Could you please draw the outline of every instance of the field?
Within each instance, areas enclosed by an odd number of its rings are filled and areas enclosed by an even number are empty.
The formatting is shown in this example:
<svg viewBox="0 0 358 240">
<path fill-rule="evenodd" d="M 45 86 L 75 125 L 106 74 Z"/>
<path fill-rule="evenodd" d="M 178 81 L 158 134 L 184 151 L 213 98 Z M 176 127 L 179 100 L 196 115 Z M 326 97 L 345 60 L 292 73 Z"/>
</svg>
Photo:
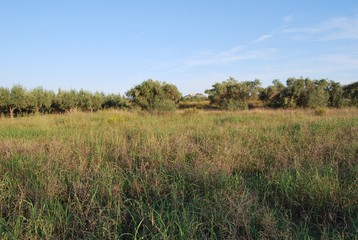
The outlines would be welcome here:
<svg viewBox="0 0 358 240">
<path fill-rule="evenodd" d="M 117 111 L 24 117 L 12 119 L 0 118 L 0 239 L 270 239 L 355 239 L 358 233 L 358 109 L 328 110 L 319 115 L 310 110 L 255 110 L 236 112 L 202 111 L 188 109 L 172 113 L 155 115 L 142 112 Z"/>
</svg>

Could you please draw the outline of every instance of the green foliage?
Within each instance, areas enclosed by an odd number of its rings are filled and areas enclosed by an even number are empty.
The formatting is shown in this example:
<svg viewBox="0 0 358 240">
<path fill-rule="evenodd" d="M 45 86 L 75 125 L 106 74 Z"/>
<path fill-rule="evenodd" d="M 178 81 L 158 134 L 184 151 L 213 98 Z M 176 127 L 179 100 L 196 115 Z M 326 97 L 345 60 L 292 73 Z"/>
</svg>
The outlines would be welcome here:
<svg viewBox="0 0 358 240">
<path fill-rule="evenodd" d="M 196 108 L 187 108 L 183 111 L 183 115 L 187 116 L 191 116 L 195 115 L 199 113 L 199 110 Z"/>
<path fill-rule="evenodd" d="M 168 99 L 156 99 L 153 106 L 153 110 L 160 112 L 171 112 L 177 109 L 178 108 L 178 104 L 173 101 L 174 100 Z"/>
<path fill-rule="evenodd" d="M 236 110 L 241 109 L 241 110 L 248 109 L 248 104 L 246 102 L 233 99 L 222 99 L 220 105 L 222 109 L 232 111 Z"/>
<path fill-rule="evenodd" d="M 38 87 L 28 91 L 19 85 L 14 85 L 11 89 L 0 87 L 0 115 L 7 115 L 12 118 L 14 115 L 35 114 L 74 112 L 78 110 L 94 112 L 92 111 L 97 111 L 103 108 L 106 109 L 110 108 L 117 109 L 128 108 L 130 107 L 130 103 L 128 99 L 118 94 L 106 94 L 97 92 L 93 93 L 82 89 L 80 91 L 74 90 L 67 91 L 59 89 L 57 94 L 51 91 Z"/>
<path fill-rule="evenodd" d="M 358 82 L 354 82 L 354 83 L 349 84 L 343 87 L 343 88 L 344 94 L 343 92 L 344 97 L 348 100 L 348 104 L 351 106 L 358 106 Z"/>
<path fill-rule="evenodd" d="M 307 108 L 328 107 L 333 107 L 338 108 L 342 106 L 342 95 L 343 91 L 339 83 L 332 81 L 328 81 L 324 79 L 320 80 L 312 80 L 308 78 L 289 78 L 286 83 L 288 83 L 286 87 L 278 81 L 276 80 L 273 85 L 261 90 L 259 99 L 265 102 L 267 106 L 277 108 Z"/>
<path fill-rule="evenodd" d="M 330 81 L 330 82 L 327 89 L 329 93 L 329 107 L 339 108 L 343 106 L 343 89 L 339 83 L 332 81 Z"/>
<path fill-rule="evenodd" d="M 286 87 L 278 80 L 274 80 L 272 85 L 265 88 L 260 87 L 261 83 L 258 79 L 253 81 L 239 82 L 233 78 L 214 84 L 212 89 L 205 90 L 208 96 L 201 94 L 193 94 L 182 97 L 176 86 L 163 82 L 148 80 L 128 91 L 125 96 L 118 94 L 106 94 L 98 92 L 93 93 L 82 89 L 78 91 L 74 89 L 68 91 L 59 89 L 57 93 L 39 87 L 28 91 L 20 85 L 14 85 L 11 89 L 0 87 L 0 115 L 12 117 L 35 114 L 75 112 L 79 110 L 93 112 L 102 109 L 110 109 L 138 108 L 152 112 L 163 112 L 172 111 L 179 108 L 218 109 L 230 110 L 260 108 L 265 106 L 275 108 L 309 108 L 313 109 L 330 107 L 335 108 L 358 106 L 358 86 L 357 82 L 342 87 L 339 83 L 323 79 L 319 80 L 314 80 L 302 78 L 288 78 Z"/>
<path fill-rule="evenodd" d="M 34 113 L 39 113 L 39 112 L 43 113 L 52 111 L 51 110 L 51 105 L 55 98 L 55 93 L 52 91 L 45 90 L 41 87 L 39 87 L 31 90 L 28 94 L 28 104 L 29 108 L 33 110 Z"/>
<path fill-rule="evenodd" d="M 175 85 L 169 84 L 164 82 L 154 81 L 150 79 L 131 89 L 126 94 L 133 104 L 138 106 L 145 110 L 151 111 L 156 110 L 160 111 L 163 110 L 172 110 L 173 108 L 177 108 L 177 104 L 178 104 L 181 97 L 181 94 Z"/>
<path fill-rule="evenodd" d="M 212 86 L 213 88 L 205 91 L 209 98 L 212 104 L 217 104 L 223 109 L 230 110 L 243 109 L 247 109 L 248 107 L 247 101 L 251 98 L 257 97 L 259 91 L 260 81 L 256 79 L 255 81 L 239 82 L 231 77 L 229 79 L 220 83 L 216 83 Z"/>
<path fill-rule="evenodd" d="M 273 107 L 279 107 L 280 103 L 279 102 L 280 95 L 281 93 L 285 88 L 285 86 L 278 80 L 273 80 L 273 86 L 269 86 L 266 88 L 261 89 L 259 96 L 259 99 L 267 104 L 268 106 Z"/>
<path fill-rule="evenodd" d="M 113 124 L 117 124 L 124 123 L 125 121 L 125 117 L 121 115 L 115 115 L 117 116 L 112 116 L 108 118 L 108 123 Z"/>
<path fill-rule="evenodd" d="M 1 112 L 6 113 L 7 113 L 8 103 L 9 105 L 10 99 L 10 90 L 6 88 L 2 87 L 0 87 L 0 108 Z"/>
<path fill-rule="evenodd" d="M 102 93 L 97 92 L 93 93 L 81 89 L 78 94 L 79 96 L 79 106 L 80 106 L 82 110 L 91 112 L 100 110 L 104 101 L 104 94 Z"/>
<path fill-rule="evenodd" d="M 322 107 L 317 107 L 315 110 L 315 115 L 320 116 L 322 116 L 326 114 L 327 110 L 326 108 Z"/>
<path fill-rule="evenodd" d="M 27 100 L 26 89 L 25 89 L 20 85 L 14 85 L 10 90 L 6 88 L 0 88 L 0 108 L 4 110 L 9 114 L 10 118 L 13 118 L 15 110 L 20 111 L 22 110 L 20 109 L 26 108 L 28 103 Z"/>
<path fill-rule="evenodd" d="M 69 91 L 59 89 L 59 90 L 56 97 L 56 102 L 58 106 L 58 108 L 62 111 L 67 111 L 72 112 L 77 110 L 77 109 L 80 105 L 80 97 L 77 91 L 73 89 Z"/>
<path fill-rule="evenodd" d="M 124 108 L 128 108 L 130 107 L 130 103 L 128 99 L 124 97 L 119 94 L 110 94 L 105 96 L 103 104 L 103 107 L 107 109 L 109 108 L 118 109 Z"/>
</svg>

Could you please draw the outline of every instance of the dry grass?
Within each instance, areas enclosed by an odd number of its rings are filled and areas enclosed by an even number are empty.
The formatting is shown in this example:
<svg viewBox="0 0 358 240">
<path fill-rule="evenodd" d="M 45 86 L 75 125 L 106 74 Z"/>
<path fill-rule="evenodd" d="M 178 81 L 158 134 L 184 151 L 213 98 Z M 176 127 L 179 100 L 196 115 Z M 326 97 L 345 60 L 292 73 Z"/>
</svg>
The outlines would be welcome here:
<svg viewBox="0 0 358 240">
<path fill-rule="evenodd" d="M 160 115 L 152 115 L 141 112 L 101 112 L 93 114 L 81 113 L 8 119 L 0 119 L 0 239 L 55 239 L 59 238 L 74 239 L 198 239 L 272 239 L 331 238 L 352 239 L 357 234 L 358 218 L 358 109 L 327 110 L 323 116 L 316 115 L 314 110 L 258 110 L 234 112 L 186 110 Z"/>
</svg>

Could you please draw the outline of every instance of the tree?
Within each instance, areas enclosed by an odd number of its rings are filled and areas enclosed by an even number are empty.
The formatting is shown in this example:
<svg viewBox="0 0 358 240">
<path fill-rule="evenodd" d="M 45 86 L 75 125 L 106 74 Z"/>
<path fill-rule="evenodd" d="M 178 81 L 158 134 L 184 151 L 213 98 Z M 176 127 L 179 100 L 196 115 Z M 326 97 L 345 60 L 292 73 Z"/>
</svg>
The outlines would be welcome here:
<svg viewBox="0 0 358 240">
<path fill-rule="evenodd" d="M 8 110 L 8 105 L 10 101 L 10 90 L 8 88 L 0 87 L 0 109 L 2 113 L 7 114 Z"/>
<path fill-rule="evenodd" d="M 19 111 L 27 106 L 26 95 L 27 94 L 25 89 L 20 85 L 14 85 L 10 90 L 6 88 L 0 88 L 0 104 L 1 108 L 6 110 L 6 111 L 9 115 L 10 119 L 14 117 L 14 112 L 15 110 L 19 110 Z"/>
<path fill-rule="evenodd" d="M 285 86 L 277 79 L 276 79 L 272 81 L 273 85 L 274 86 L 268 86 L 268 87 L 261 90 L 259 95 L 259 99 L 264 102 L 265 102 L 267 106 L 276 108 L 278 107 L 282 107 L 281 94 L 285 89 Z"/>
<path fill-rule="evenodd" d="M 73 112 L 77 110 L 77 109 L 80 105 L 80 98 L 78 93 L 76 90 L 64 91 L 60 89 L 59 88 L 56 98 L 55 107 L 56 107 L 58 111 L 62 112 L 66 111 Z"/>
<path fill-rule="evenodd" d="M 86 91 L 85 91 L 81 89 L 79 93 L 79 99 L 80 103 L 79 104 L 82 109 L 82 110 L 91 111 L 89 112 L 97 111 L 101 108 L 104 100 L 104 94 L 102 93 L 97 92 L 93 94 L 93 93 Z"/>
<path fill-rule="evenodd" d="M 329 95 L 327 89 L 328 83 L 325 79 L 319 80 L 312 80 L 308 78 L 304 78 L 288 78 L 286 84 L 287 82 L 287 87 L 279 94 L 275 100 L 278 106 L 286 108 L 297 108 L 295 107 L 304 108 L 308 108 L 325 107 L 328 105 Z"/>
<path fill-rule="evenodd" d="M 130 103 L 128 99 L 126 97 L 122 96 L 119 94 L 112 94 L 114 93 L 107 95 L 104 97 L 103 108 L 109 109 L 107 108 L 115 108 L 119 109 L 122 108 L 126 108 L 130 107 Z"/>
<path fill-rule="evenodd" d="M 215 83 L 212 88 L 205 91 L 211 103 L 212 104 L 216 104 L 220 107 L 224 109 L 230 110 L 241 109 L 245 109 L 248 107 L 247 103 L 248 99 L 253 98 L 257 96 L 259 92 L 260 81 L 257 79 L 254 81 L 238 82 L 235 78 L 230 77 L 229 79 L 220 83 Z"/>
<path fill-rule="evenodd" d="M 283 104 L 282 104 L 284 108 L 291 108 L 302 107 L 306 105 L 307 100 L 306 95 L 306 91 L 305 87 L 306 83 L 305 84 L 305 79 L 301 78 L 297 79 L 298 78 L 288 78 L 286 82 L 287 87 L 281 96 L 283 97 Z"/>
<path fill-rule="evenodd" d="M 344 98 L 346 98 L 348 100 L 348 104 L 352 106 L 358 106 L 358 81 L 353 83 L 352 83 L 345 86 L 343 88 L 344 94 L 343 92 Z"/>
<path fill-rule="evenodd" d="M 260 99 L 268 104 L 266 105 L 272 107 L 295 108 L 305 108 L 330 107 L 338 107 L 342 106 L 342 94 L 343 90 L 339 83 L 335 83 L 334 81 L 329 81 L 325 79 L 317 80 L 312 80 L 308 78 L 304 78 L 291 78 L 287 79 L 287 87 L 286 87 L 278 81 L 273 82 L 275 86 L 270 86 L 262 90 L 260 94 Z"/>
<path fill-rule="evenodd" d="M 342 107 L 343 101 L 343 89 L 340 84 L 340 83 L 332 81 L 330 81 L 328 86 L 327 89 L 327 90 L 329 94 L 329 107 L 333 107 L 338 108 Z"/>
<path fill-rule="evenodd" d="M 41 86 L 37 88 L 33 89 L 29 92 L 28 97 L 28 104 L 30 108 L 32 108 L 34 113 L 39 113 L 39 112 L 43 113 L 52 111 L 51 110 L 51 106 L 53 102 L 55 97 L 55 93 L 52 91 L 44 90 Z"/>
<path fill-rule="evenodd" d="M 177 108 L 179 101 L 181 97 L 181 94 L 175 85 L 170 84 L 163 82 L 155 81 L 150 79 L 136 86 L 127 92 L 126 91 L 126 95 L 130 100 L 133 104 L 138 106 L 145 110 L 151 111 L 154 110 L 170 110 L 173 108 Z"/>
<path fill-rule="evenodd" d="M 306 92 L 307 100 L 307 105 L 303 107 L 313 108 L 322 107 L 327 107 L 328 105 L 330 95 L 329 94 L 328 89 L 329 83 L 327 80 L 323 79 L 321 80 L 316 80 L 312 81 L 310 80 L 306 81 L 306 85 L 307 93 Z"/>
</svg>

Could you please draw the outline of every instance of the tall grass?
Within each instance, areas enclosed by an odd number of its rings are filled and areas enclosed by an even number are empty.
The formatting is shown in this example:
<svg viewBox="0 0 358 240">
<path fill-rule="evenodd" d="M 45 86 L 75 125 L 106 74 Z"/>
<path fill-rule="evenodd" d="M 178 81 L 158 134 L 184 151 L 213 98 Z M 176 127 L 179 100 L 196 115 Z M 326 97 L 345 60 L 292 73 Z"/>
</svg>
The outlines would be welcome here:
<svg viewBox="0 0 358 240">
<path fill-rule="evenodd" d="M 92 114 L 78 113 L 67 115 L 39 116 L 0 120 L 0 239 L 239 239 L 353 239 L 357 236 L 358 220 L 358 111 L 354 109 L 343 110 L 328 110 L 323 117 L 312 111 L 255 110 L 239 112 L 187 111 L 156 115 L 139 112 L 101 112 Z"/>
</svg>

